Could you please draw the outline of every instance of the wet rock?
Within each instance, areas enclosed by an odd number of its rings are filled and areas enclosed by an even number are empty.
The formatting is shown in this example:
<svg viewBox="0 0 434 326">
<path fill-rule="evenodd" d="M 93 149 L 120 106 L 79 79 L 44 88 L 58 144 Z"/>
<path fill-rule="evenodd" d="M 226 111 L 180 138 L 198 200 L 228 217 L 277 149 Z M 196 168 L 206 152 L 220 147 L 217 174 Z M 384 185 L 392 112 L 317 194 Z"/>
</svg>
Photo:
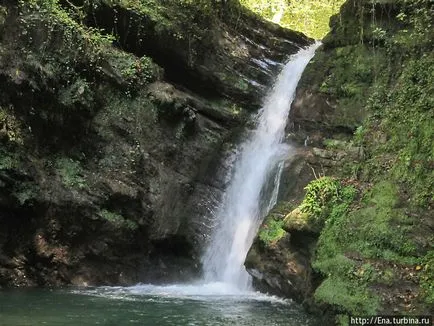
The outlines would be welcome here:
<svg viewBox="0 0 434 326">
<path fill-rule="evenodd" d="M 311 295 L 313 290 L 312 277 L 313 272 L 310 266 L 310 256 L 309 251 L 313 248 L 314 238 L 308 237 L 305 233 L 293 232 L 288 234 L 271 247 L 265 245 L 257 239 L 251 248 L 247 256 L 245 264 L 247 270 L 253 277 L 255 286 L 265 292 L 294 299 L 299 302 L 302 302 Z"/>
</svg>

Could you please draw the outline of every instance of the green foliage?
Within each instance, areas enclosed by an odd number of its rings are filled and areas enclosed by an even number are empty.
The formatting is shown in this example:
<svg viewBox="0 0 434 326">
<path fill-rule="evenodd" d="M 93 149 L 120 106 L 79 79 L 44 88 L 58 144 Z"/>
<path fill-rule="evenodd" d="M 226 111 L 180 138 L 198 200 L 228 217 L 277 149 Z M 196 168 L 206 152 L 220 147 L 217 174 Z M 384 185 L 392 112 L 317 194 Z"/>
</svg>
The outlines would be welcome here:
<svg viewBox="0 0 434 326">
<path fill-rule="evenodd" d="M 156 76 L 155 68 L 156 66 L 150 58 L 146 56 L 142 56 L 134 61 L 130 66 L 125 68 L 122 72 L 123 76 L 127 79 L 128 84 L 132 87 L 141 88 L 152 81 L 154 81 Z"/>
<path fill-rule="evenodd" d="M 21 27 L 20 35 L 23 39 L 27 39 L 29 47 L 37 47 L 41 52 L 42 56 L 49 45 L 55 45 L 51 43 L 58 40 L 59 32 L 62 37 L 62 47 L 58 47 L 58 51 L 68 55 L 66 59 L 71 57 L 71 53 L 77 54 L 72 60 L 76 62 L 84 59 L 95 63 L 100 57 L 106 46 L 110 46 L 113 39 L 112 36 L 102 34 L 96 29 L 87 27 L 80 22 L 80 14 L 77 18 L 77 13 L 73 9 L 62 7 L 59 0 L 33 0 L 27 1 L 19 0 Z M 33 38 L 31 34 L 39 30 L 35 26 L 40 26 L 45 28 L 47 38 L 42 40 L 36 34 Z"/>
<path fill-rule="evenodd" d="M 422 273 L 420 277 L 421 288 L 423 292 L 422 293 L 425 300 L 428 304 L 434 304 L 434 250 L 430 250 L 422 259 Z"/>
<path fill-rule="evenodd" d="M 94 99 L 94 95 L 92 90 L 88 82 L 82 78 L 78 78 L 70 84 L 65 87 L 59 91 L 59 102 L 64 105 L 68 107 L 72 107 L 75 105 L 86 107 L 90 107 Z"/>
<path fill-rule="evenodd" d="M 327 278 L 314 293 L 316 299 L 336 306 L 339 312 L 357 314 L 374 314 L 379 301 L 370 290 L 370 286 L 377 283 L 392 285 L 400 279 L 391 267 L 378 271 L 371 265 L 358 263 L 373 261 L 387 266 L 416 264 L 421 262 L 420 285 L 427 303 L 433 303 L 432 251 L 422 258 L 412 238 L 417 231 L 422 238 L 424 230 L 417 229 L 418 223 L 410 212 L 417 206 L 427 209 L 433 199 L 432 194 L 434 175 L 432 164 L 434 155 L 432 122 L 433 118 L 434 57 L 426 40 L 432 33 L 432 25 L 426 21 L 427 1 L 398 1 L 402 11 L 398 16 L 403 27 L 393 34 L 391 29 L 371 22 L 370 31 L 364 30 L 364 39 L 370 39 L 370 43 L 349 46 L 334 50 L 330 65 L 324 69 L 329 74 L 320 87 L 320 91 L 335 98 L 338 106 L 357 107 L 368 110 L 369 118 L 365 123 L 357 128 L 352 142 L 364 148 L 366 160 L 358 163 L 362 175 L 361 182 L 370 182 L 370 187 L 362 191 L 362 200 L 356 204 L 350 205 L 344 201 L 340 204 L 333 204 L 328 213 L 324 228 L 320 235 L 313 266 Z M 424 20 L 424 30 L 420 25 Z M 320 212 L 317 206 L 313 211 Z"/>
<path fill-rule="evenodd" d="M 434 31 L 432 23 L 428 18 L 430 10 L 429 0 L 399 0 L 396 4 L 400 11 L 394 23 L 387 26 L 374 20 L 369 21 L 368 27 L 372 30 L 372 38 L 369 45 L 365 44 L 353 47 L 355 52 L 349 56 L 346 64 L 338 63 L 340 69 L 333 68 L 332 72 L 322 85 L 321 90 L 338 98 L 338 107 L 347 102 L 349 106 L 359 106 L 369 113 L 369 119 L 355 131 L 354 143 L 364 146 L 367 159 L 360 167 L 363 179 L 379 181 L 385 179 L 392 179 L 403 188 L 411 200 L 411 204 L 426 208 L 434 199 L 431 190 L 434 186 L 434 172 L 433 168 L 434 147 L 432 143 L 434 131 L 430 123 L 433 119 L 434 94 L 434 56 L 432 52 L 432 41 L 428 43 Z M 353 80 L 363 86 L 358 93 L 348 92 L 340 93 L 336 91 L 338 85 L 344 85 L 346 81 L 344 75 L 348 76 L 349 81 Z M 354 97 L 347 97 L 353 93 Z"/>
<path fill-rule="evenodd" d="M 150 58 L 145 56 L 138 58 L 130 54 L 114 50 L 112 44 L 114 37 L 97 29 L 88 27 L 83 23 L 89 6 L 97 8 L 100 2 L 90 4 L 86 0 L 84 5 L 80 7 L 57 0 L 44 1 L 40 0 L 20 1 L 20 39 L 28 56 L 28 64 L 23 69 L 32 71 L 36 76 L 37 80 L 36 84 L 44 84 L 53 79 L 53 83 L 60 89 L 59 96 L 60 102 L 68 106 L 77 104 L 89 108 L 93 102 L 93 83 L 98 75 L 104 74 L 116 78 L 118 74 L 123 78 L 123 82 L 127 85 L 130 91 L 139 89 L 148 83 L 156 79 L 160 72 Z M 154 8 L 160 8 L 156 3 Z M 94 73 L 89 75 L 89 70 Z"/>
<path fill-rule="evenodd" d="M 429 48 L 432 47 L 432 31 L 434 27 L 432 17 L 432 2 L 429 0 L 399 0 L 398 2 L 401 8 L 400 13 L 395 17 L 405 26 L 392 36 L 391 41 L 395 50 L 402 52 L 414 51 L 418 52 L 421 48 L 425 47 Z"/>
<path fill-rule="evenodd" d="M 323 145 L 328 149 L 340 149 L 344 150 L 349 148 L 350 146 L 350 144 L 344 141 L 342 141 L 334 139 L 326 139 L 323 141 Z"/>
<path fill-rule="evenodd" d="M 300 210 L 319 220 L 325 217 L 327 213 L 327 209 L 329 204 L 336 201 L 338 198 L 338 193 L 339 183 L 336 179 L 329 177 L 322 177 L 311 182 L 305 187 L 306 193 L 305 197 L 302 202 L 300 206 Z"/>
<path fill-rule="evenodd" d="M 334 219 L 341 211 L 345 211 L 353 201 L 357 193 L 356 189 L 351 186 L 343 186 L 338 179 L 330 177 L 322 177 L 310 182 L 305 188 L 306 194 L 302 202 L 298 208 L 294 210 L 285 217 L 285 229 L 303 229 L 315 232 L 320 232 L 324 225 Z"/>
<path fill-rule="evenodd" d="M 380 73 L 387 68 L 389 64 L 386 51 L 380 50 L 376 50 L 375 55 L 372 55 L 372 50 L 364 44 L 346 44 L 338 48 L 334 44 L 325 51 L 318 51 L 314 59 L 306 69 L 300 84 L 303 87 L 311 88 L 329 100 L 334 109 L 332 120 L 333 125 L 340 126 L 345 126 L 352 129 L 358 128 L 366 115 L 365 107 L 367 98 L 372 91 L 371 85 L 378 79 L 385 79 L 387 82 L 387 76 L 384 76 Z"/>
<path fill-rule="evenodd" d="M 267 19 L 278 23 L 287 28 L 302 32 L 311 37 L 317 39 L 322 39 L 329 30 L 329 18 L 337 12 L 344 0 L 327 0 L 315 1 L 303 0 L 299 1 L 277 0 L 239 0 L 243 5 Z"/>
<path fill-rule="evenodd" d="M 149 57 L 145 56 L 138 58 L 128 53 L 116 49 L 112 49 L 106 52 L 105 58 L 109 63 L 114 72 L 123 80 L 118 81 L 125 85 L 128 93 L 125 95 L 131 95 L 132 92 L 136 92 L 144 88 L 148 84 L 156 80 L 161 73 L 159 67 Z"/>
<path fill-rule="evenodd" d="M 369 284 L 379 278 L 378 274 L 370 264 L 358 265 L 355 261 L 348 257 L 348 253 L 356 252 L 369 257 L 376 256 L 384 251 L 398 251 L 390 255 L 384 254 L 385 259 L 394 259 L 408 253 L 415 248 L 405 245 L 400 248 L 399 243 L 403 245 L 402 236 L 407 229 L 401 228 L 402 232 L 391 232 L 391 220 L 395 220 L 395 214 L 391 213 L 397 203 L 396 190 L 393 185 L 385 184 L 372 189 L 362 201 L 369 206 L 377 206 L 368 217 L 360 217 L 360 210 L 351 210 L 357 197 L 357 190 L 351 185 L 344 185 L 336 179 L 328 177 L 324 177 L 313 181 L 306 187 L 307 193 L 300 208 L 321 222 L 324 227 L 320 235 L 314 260 L 313 267 L 327 278 L 317 289 L 315 293 L 316 300 L 334 305 L 338 312 L 356 314 L 373 314 L 378 309 L 379 300 L 369 289 Z"/>
<path fill-rule="evenodd" d="M 117 228 L 124 228 L 129 230 L 132 231 L 136 230 L 138 227 L 137 223 L 131 220 L 125 218 L 121 215 L 114 212 L 109 211 L 105 209 L 103 209 L 97 214 L 100 216 L 111 224 Z"/>
<path fill-rule="evenodd" d="M 277 243 L 286 233 L 283 229 L 284 222 L 283 219 L 275 219 L 274 217 L 270 217 L 265 220 L 260 229 L 258 236 L 260 241 L 268 247 L 271 247 Z"/>
<path fill-rule="evenodd" d="M 398 194 L 396 186 L 389 182 L 386 181 L 376 184 L 372 190 L 366 194 L 363 200 L 363 207 L 358 210 L 351 213 L 346 222 L 346 226 L 350 231 L 345 234 L 349 243 L 348 250 L 354 249 L 361 253 L 363 256 L 371 258 L 379 258 L 390 261 L 396 261 L 406 263 L 412 263 L 415 252 L 415 245 L 409 240 L 408 233 L 411 231 L 413 222 L 411 218 L 406 216 L 401 209 L 396 208 L 398 201 Z"/>
<path fill-rule="evenodd" d="M 85 189 L 87 186 L 86 181 L 83 176 L 83 170 L 79 162 L 75 161 L 71 158 L 61 157 L 56 160 L 55 165 L 57 172 L 61 178 L 62 182 L 66 187 L 71 188 Z"/>
<path fill-rule="evenodd" d="M 19 166 L 19 158 L 17 154 L 13 152 L 10 152 L 5 148 L 0 147 L 0 170 L 17 169 Z"/>
<path fill-rule="evenodd" d="M 308 214 L 310 223 L 321 229 L 325 223 L 328 223 L 335 218 L 335 216 L 343 210 L 346 210 L 356 196 L 356 189 L 351 186 L 343 186 L 337 179 L 329 177 L 322 177 L 309 183 L 305 188 L 306 194 L 300 206 L 301 211 Z"/>
</svg>

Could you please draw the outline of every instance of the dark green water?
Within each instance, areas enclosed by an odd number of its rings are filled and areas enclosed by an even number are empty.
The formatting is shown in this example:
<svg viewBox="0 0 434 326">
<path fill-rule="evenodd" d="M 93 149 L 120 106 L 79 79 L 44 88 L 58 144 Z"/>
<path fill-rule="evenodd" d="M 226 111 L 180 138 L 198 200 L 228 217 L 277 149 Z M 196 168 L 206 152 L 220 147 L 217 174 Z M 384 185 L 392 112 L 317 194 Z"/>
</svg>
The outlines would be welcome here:
<svg viewBox="0 0 434 326">
<path fill-rule="evenodd" d="M 132 325 L 169 326 L 184 325 L 188 326 L 205 325 L 219 326 L 234 325 L 287 326 L 318 325 L 315 321 L 301 310 L 299 306 L 293 303 L 255 293 L 228 294 L 215 292 L 211 294 L 198 292 L 196 287 L 171 287 L 139 286 L 128 288 L 57 289 L 53 290 L 38 289 L 26 290 L 12 290 L 0 291 L 0 326 L 16 326 L 51 325 L 74 326 L 101 325 L 109 326 Z"/>
</svg>

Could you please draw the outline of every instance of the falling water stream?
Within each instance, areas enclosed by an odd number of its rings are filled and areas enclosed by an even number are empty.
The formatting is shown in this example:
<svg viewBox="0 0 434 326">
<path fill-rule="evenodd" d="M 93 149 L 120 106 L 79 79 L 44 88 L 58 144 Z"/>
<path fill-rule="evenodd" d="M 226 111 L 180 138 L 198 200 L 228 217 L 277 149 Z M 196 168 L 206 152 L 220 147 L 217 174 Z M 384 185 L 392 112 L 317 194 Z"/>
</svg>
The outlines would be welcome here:
<svg viewBox="0 0 434 326">
<path fill-rule="evenodd" d="M 314 54 L 317 44 L 302 50 L 291 58 L 280 74 L 274 86 L 271 90 L 256 118 L 256 128 L 252 134 L 241 146 L 240 155 L 235 165 L 232 180 L 225 194 L 224 199 L 216 215 L 216 219 L 219 223 L 203 258 L 205 280 L 209 282 L 214 281 L 229 284 L 238 289 L 246 290 L 250 288 L 250 278 L 244 267 L 244 261 L 260 224 L 264 216 L 272 206 L 276 196 L 265 197 L 266 192 L 262 191 L 268 180 L 275 174 L 273 191 L 276 195 L 281 170 L 278 166 L 287 151 L 287 147 L 282 142 L 291 104 L 294 98 L 297 85 L 304 69 Z"/>
<path fill-rule="evenodd" d="M 204 279 L 191 284 L 175 284 L 163 286 L 149 285 L 138 285 L 130 287 L 106 287 L 58 290 L 0 291 L 0 325 L 83 325 L 160 325 L 208 325 L 212 326 L 241 325 L 278 325 L 293 326 L 318 324 L 291 301 L 268 296 L 252 290 L 250 278 L 243 265 L 245 258 L 263 218 L 276 202 L 283 158 L 288 155 L 288 147 L 282 143 L 289 110 L 298 82 L 305 67 L 313 56 L 318 43 L 306 49 L 302 49 L 293 56 L 283 69 L 256 117 L 256 127 L 239 147 L 239 155 L 234 165 L 229 186 L 214 216 L 217 225 L 203 257 Z"/>
</svg>

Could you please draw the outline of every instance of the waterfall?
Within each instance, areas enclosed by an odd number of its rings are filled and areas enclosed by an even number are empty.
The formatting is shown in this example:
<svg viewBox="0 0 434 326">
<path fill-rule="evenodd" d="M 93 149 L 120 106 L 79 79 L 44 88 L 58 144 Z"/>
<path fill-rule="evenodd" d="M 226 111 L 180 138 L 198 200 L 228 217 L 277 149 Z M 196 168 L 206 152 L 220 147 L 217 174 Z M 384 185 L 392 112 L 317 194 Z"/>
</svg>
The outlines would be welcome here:
<svg viewBox="0 0 434 326">
<path fill-rule="evenodd" d="M 235 163 L 231 181 L 220 205 L 216 211 L 215 216 L 217 223 L 208 246 L 202 258 L 205 282 L 221 282 L 232 286 L 237 289 L 248 290 L 251 286 L 251 279 L 244 267 L 245 258 L 263 218 L 276 202 L 280 175 L 282 168 L 282 160 L 288 148 L 282 142 L 291 104 L 295 96 L 295 91 L 299 80 L 305 67 L 313 56 L 315 51 L 319 44 L 315 44 L 308 48 L 300 50 L 297 54 L 293 55 L 280 73 L 275 84 L 264 101 L 264 105 L 256 117 L 256 128 L 251 134 L 240 146 L 239 157 Z M 273 183 L 271 191 L 265 191 L 270 179 Z"/>
</svg>

